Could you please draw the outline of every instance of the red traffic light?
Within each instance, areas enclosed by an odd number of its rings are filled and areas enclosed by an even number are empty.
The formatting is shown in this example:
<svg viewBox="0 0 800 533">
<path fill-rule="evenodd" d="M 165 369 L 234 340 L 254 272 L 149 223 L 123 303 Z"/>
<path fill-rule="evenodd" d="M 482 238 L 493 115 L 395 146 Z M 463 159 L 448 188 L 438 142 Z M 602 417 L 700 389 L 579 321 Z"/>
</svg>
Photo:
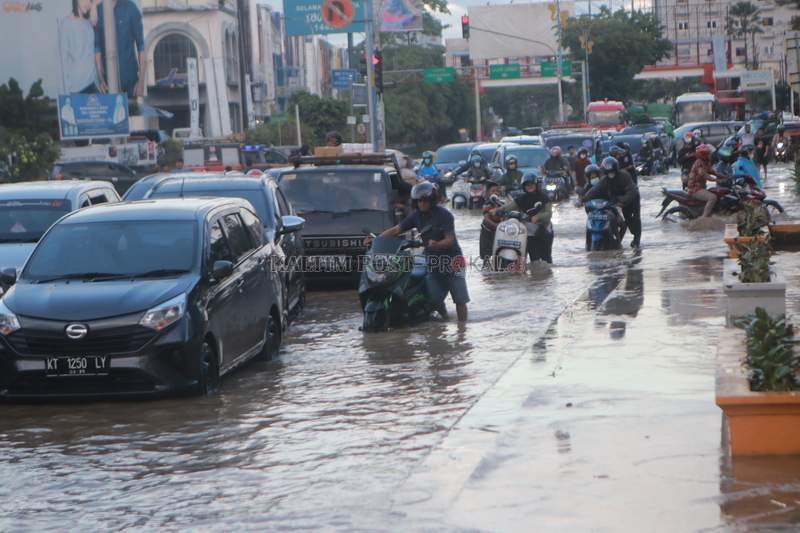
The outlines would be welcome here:
<svg viewBox="0 0 800 533">
<path fill-rule="evenodd" d="M 469 24 L 469 16 L 465 14 L 466 15 L 462 15 L 461 20 L 462 25 L 465 25 Z"/>
</svg>

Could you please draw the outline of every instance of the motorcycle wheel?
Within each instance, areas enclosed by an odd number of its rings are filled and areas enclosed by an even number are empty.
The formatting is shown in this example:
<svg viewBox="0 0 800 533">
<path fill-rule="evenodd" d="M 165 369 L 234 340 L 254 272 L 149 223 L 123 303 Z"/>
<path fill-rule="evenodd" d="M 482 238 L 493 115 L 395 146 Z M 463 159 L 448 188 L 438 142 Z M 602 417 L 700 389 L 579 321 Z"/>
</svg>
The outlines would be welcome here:
<svg viewBox="0 0 800 533">
<path fill-rule="evenodd" d="M 378 309 L 380 310 L 365 312 L 362 328 L 364 332 L 376 332 L 385 330 L 387 326 L 386 321 L 386 312 L 382 309 Z"/>
<path fill-rule="evenodd" d="M 696 215 L 688 208 L 684 206 L 674 206 L 666 211 L 663 215 L 662 219 L 666 221 L 675 222 L 679 222 L 691 220 L 695 219 Z"/>
<path fill-rule="evenodd" d="M 518 262 L 506 259 L 502 257 L 496 257 L 496 269 L 499 271 L 506 271 L 510 269 L 510 267 L 515 266 Z"/>
</svg>

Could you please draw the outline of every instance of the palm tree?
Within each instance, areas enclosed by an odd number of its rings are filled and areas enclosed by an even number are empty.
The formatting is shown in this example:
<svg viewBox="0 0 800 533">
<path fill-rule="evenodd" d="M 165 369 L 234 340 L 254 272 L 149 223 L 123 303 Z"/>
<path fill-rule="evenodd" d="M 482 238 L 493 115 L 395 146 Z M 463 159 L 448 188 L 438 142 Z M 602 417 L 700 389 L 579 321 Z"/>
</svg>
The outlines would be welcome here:
<svg viewBox="0 0 800 533">
<path fill-rule="evenodd" d="M 755 43 L 755 34 L 764 32 L 761 27 L 760 8 L 749 1 L 740 1 L 730 7 L 727 18 L 727 32 L 732 37 L 744 40 L 745 48 L 745 68 L 757 68 L 757 49 Z M 752 44 L 748 47 L 748 36 Z M 752 62 L 749 52 L 752 48 Z"/>
</svg>

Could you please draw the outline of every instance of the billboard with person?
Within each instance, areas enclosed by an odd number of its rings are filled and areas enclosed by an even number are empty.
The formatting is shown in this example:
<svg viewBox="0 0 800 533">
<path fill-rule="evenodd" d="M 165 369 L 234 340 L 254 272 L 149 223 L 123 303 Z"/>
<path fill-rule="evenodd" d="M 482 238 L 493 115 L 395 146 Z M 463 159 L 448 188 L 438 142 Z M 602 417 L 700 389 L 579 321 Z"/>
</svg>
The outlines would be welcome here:
<svg viewBox="0 0 800 533">
<path fill-rule="evenodd" d="M 1 84 L 13 77 L 26 89 L 39 79 L 43 79 L 43 88 L 47 96 L 54 98 L 59 94 L 106 92 L 108 83 L 105 74 L 102 0 L 4 0 L 0 12 L 0 48 L 5 51 L 0 57 Z M 132 98 L 141 94 L 143 87 L 144 43 L 140 0 L 114 0 L 114 13 L 117 36 L 121 90 Z"/>
</svg>

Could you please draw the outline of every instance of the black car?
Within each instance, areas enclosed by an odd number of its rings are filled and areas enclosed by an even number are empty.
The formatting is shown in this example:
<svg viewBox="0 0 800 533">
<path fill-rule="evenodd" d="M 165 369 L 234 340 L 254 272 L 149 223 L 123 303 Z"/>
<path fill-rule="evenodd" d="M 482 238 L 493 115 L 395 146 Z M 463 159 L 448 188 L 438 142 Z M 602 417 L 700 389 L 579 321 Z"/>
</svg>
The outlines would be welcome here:
<svg viewBox="0 0 800 533">
<path fill-rule="evenodd" d="M 124 194 L 132 184 L 136 182 L 139 178 L 136 172 L 128 167 L 115 162 L 101 161 L 57 162 L 51 171 L 50 180 L 96 180 L 110 182 L 120 195 Z"/>
<path fill-rule="evenodd" d="M 406 202 L 411 187 L 401 180 L 395 161 L 381 154 L 367 156 L 341 157 L 332 159 L 308 157 L 299 159 L 296 168 L 273 170 L 271 174 L 296 211 L 306 222 L 303 233 L 307 280 L 345 281 L 354 286 L 358 283 L 361 259 L 369 248 L 363 243 L 367 232 L 379 232 L 398 223 L 406 212 L 398 205 Z"/>
<path fill-rule="evenodd" d="M 442 175 L 459 167 L 466 163 L 473 148 L 481 143 L 458 143 L 442 146 L 436 151 L 435 162 Z"/>
<path fill-rule="evenodd" d="M 195 176 L 188 174 L 158 179 L 144 178 L 149 187 L 135 185 L 126 196 L 126 201 L 186 197 L 220 197 L 241 198 L 250 202 L 263 225 L 264 240 L 276 244 L 276 251 L 284 260 L 285 268 L 280 269 L 284 277 L 284 308 L 288 315 L 285 320 L 286 324 L 297 316 L 302 309 L 305 297 L 305 280 L 302 263 L 303 253 L 303 243 L 298 232 L 283 232 L 284 217 L 292 217 L 288 220 L 296 219 L 294 211 L 277 184 L 267 177 L 223 176 L 218 173 Z"/>
<path fill-rule="evenodd" d="M 77 397 L 158 395 L 183 392 L 207 393 L 217 387 L 220 377 L 257 355 L 268 357 L 275 353 L 280 343 L 283 317 L 279 278 L 268 265 L 277 252 L 274 243 L 264 242 L 261 222 L 244 200 L 216 198 L 123 203 L 76 211 L 63 218 L 46 233 L 27 262 L 17 281 L 0 302 L 0 396 L 15 399 Z M 3 277 L 13 282 L 14 270 L 3 269 Z M 298 231 L 299 224 L 283 226 L 285 232 Z"/>
</svg>

